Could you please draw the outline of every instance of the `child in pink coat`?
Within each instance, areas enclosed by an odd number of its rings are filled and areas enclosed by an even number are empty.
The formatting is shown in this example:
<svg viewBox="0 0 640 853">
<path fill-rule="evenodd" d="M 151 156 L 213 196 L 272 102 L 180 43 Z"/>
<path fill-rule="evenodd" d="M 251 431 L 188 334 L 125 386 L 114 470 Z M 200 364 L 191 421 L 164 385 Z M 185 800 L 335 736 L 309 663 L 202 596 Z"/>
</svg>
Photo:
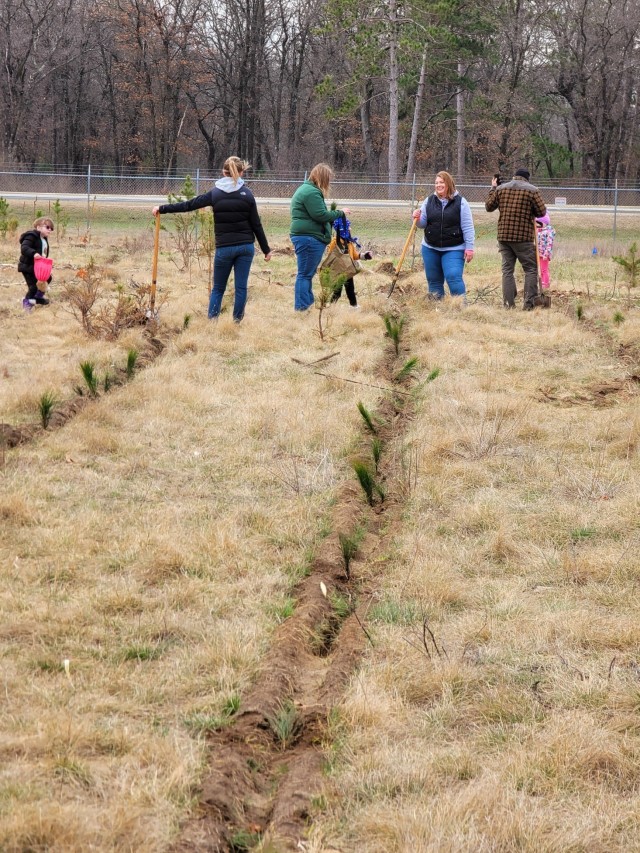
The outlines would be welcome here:
<svg viewBox="0 0 640 853">
<path fill-rule="evenodd" d="M 535 219 L 540 271 L 540 276 L 542 288 L 546 289 L 550 287 L 549 264 L 552 255 L 554 239 L 556 234 L 555 230 L 551 225 L 548 213 L 541 217 Z"/>
</svg>

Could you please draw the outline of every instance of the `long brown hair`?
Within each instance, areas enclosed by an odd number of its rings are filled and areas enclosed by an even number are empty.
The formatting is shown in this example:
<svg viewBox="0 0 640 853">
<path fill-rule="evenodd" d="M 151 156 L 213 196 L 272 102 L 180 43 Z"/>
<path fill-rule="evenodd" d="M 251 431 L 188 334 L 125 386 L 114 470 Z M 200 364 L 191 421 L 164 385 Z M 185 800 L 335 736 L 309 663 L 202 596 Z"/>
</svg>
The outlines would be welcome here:
<svg viewBox="0 0 640 853">
<path fill-rule="evenodd" d="M 234 155 L 227 158 L 223 165 L 223 175 L 226 177 L 231 177 L 234 183 L 236 184 L 242 173 L 250 168 L 250 164 L 246 161 Z"/>
<path fill-rule="evenodd" d="M 329 191 L 330 182 L 334 175 L 333 170 L 326 163 L 319 163 L 312 168 L 308 178 L 322 193 L 326 197 Z"/>
<path fill-rule="evenodd" d="M 439 171 L 436 176 L 444 181 L 446 189 L 446 195 L 447 199 L 451 199 L 454 195 L 456 191 L 455 183 L 453 178 L 449 172 L 445 171 Z"/>
</svg>

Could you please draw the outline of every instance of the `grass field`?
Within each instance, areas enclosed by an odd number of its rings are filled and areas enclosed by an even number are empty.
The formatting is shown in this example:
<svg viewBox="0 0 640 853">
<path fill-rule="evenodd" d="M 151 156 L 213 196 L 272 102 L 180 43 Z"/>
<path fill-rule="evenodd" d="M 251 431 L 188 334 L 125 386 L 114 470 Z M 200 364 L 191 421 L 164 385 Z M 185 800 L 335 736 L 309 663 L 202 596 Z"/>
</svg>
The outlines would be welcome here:
<svg viewBox="0 0 640 853">
<path fill-rule="evenodd" d="M 0 243 L 1 420 L 6 430 L 37 426 L 42 395 L 50 391 L 58 408 L 77 398 L 81 361 L 94 362 L 98 376 L 121 370 L 132 348 L 146 354 L 131 377 L 88 401 L 63 425 L 37 430 L 21 445 L 0 450 L 0 673 L 0 851 L 306 850 L 311 851 L 627 851 L 638 849 L 640 810 L 639 448 L 638 382 L 640 314 L 613 263 L 609 221 L 566 214 L 556 220 L 558 253 L 551 264 L 553 307 L 528 313 L 501 310 L 494 218 L 477 216 L 478 252 L 467 273 L 468 305 L 426 303 L 418 247 L 400 280 L 398 299 L 387 300 L 388 264 L 398 258 L 407 229 L 404 219 L 354 222 L 354 232 L 370 239 L 378 255 L 357 280 L 361 311 L 351 311 L 344 299 L 326 312 L 330 325 L 324 342 L 317 336 L 318 314 L 293 315 L 294 265 L 282 212 L 266 210 L 263 217 L 276 252 L 271 264 L 255 259 L 245 320 L 235 327 L 227 311 L 215 325 L 206 320 L 206 259 L 181 272 L 170 231 L 163 233 L 158 282 L 163 299 L 153 353 L 144 328 L 129 329 L 116 342 L 88 338 L 67 309 L 61 287 L 92 257 L 105 274 L 105 293 L 150 281 L 152 222 L 136 211 L 104 223 L 96 212 L 88 240 L 80 212 L 51 252 L 56 261 L 51 306 L 24 315 L 15 241 Z M 354 459 L 369 458 L 378 440 L 380 491 L 369 507 L 351 466 Z M 314 593 L 326 624 L 317 632 L 296 622 Z M 405 321 L 396 356 L 381 316 L 391 310 Z M 337 574 L 345 530 L 357 540 L 348 578 Z M 633 240 L 636 221 L 624 216 L 618 224 L 618 252 Z M 211 794 L 217 756 L 233 797 Z M 418 359 L 409 380 L 398 375 L 410 357 Z M 373 415 L 374 435 L 358 411 L 358 402 Z"/>
</svg>

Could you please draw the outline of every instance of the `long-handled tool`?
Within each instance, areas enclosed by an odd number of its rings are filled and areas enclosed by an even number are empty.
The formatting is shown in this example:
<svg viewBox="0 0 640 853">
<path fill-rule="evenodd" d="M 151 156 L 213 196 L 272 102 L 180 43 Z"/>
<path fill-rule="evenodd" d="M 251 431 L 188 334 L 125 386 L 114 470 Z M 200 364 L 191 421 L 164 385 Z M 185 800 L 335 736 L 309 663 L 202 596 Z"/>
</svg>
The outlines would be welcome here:
<svg viewBox="0 0 640 853">
<path fill-rule="evenodd" d="M 158 213 L 155 217 L 155 225 L 154 242 L 152 266 L 152 279 L 150 295 L 149 317 L 153 317 L 154 313 L 156 293 L 159 245 L 160 223 L 160 214 Z"/>
<path fill-rule="evenodd" d="M 394 274 L 389 292 L 387 298 L 390 298 L 395 288 L 404 260 L 406 253 L 415 233 L 417 226 L 417 219 L 414 219 L 408 236 L 403 248 L 401 255 Z"/>
</svg>

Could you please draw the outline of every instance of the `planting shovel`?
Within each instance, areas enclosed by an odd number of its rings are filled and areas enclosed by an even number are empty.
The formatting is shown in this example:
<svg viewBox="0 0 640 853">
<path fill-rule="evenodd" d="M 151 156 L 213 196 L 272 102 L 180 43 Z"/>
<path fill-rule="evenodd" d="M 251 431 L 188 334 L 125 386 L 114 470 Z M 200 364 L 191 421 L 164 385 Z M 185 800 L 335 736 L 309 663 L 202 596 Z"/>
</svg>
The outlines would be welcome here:
<svg viewBox="0 0 640 853">
<path fill-rule="evenodd" d="M 155 217 L 156 222 L 155 223 L 154 244 L 152 266 L 152 279 L 150 295 L 150 306 L 148 314 L 149 317 L 153 317 L 154 313 L 156 292 L 159 244 L 160 224 L 160 214 L 158 213 Z"/>
<path fill-rule="evenodd" d="M 393 292 L 397 282 L 401 268 L 403 264 L 406 253 L 415 233 L 417 226 L 417 219 L 414 219 L 408 236 L 395 271 L 387 298 L 390 298 Z"/>
</svg>

